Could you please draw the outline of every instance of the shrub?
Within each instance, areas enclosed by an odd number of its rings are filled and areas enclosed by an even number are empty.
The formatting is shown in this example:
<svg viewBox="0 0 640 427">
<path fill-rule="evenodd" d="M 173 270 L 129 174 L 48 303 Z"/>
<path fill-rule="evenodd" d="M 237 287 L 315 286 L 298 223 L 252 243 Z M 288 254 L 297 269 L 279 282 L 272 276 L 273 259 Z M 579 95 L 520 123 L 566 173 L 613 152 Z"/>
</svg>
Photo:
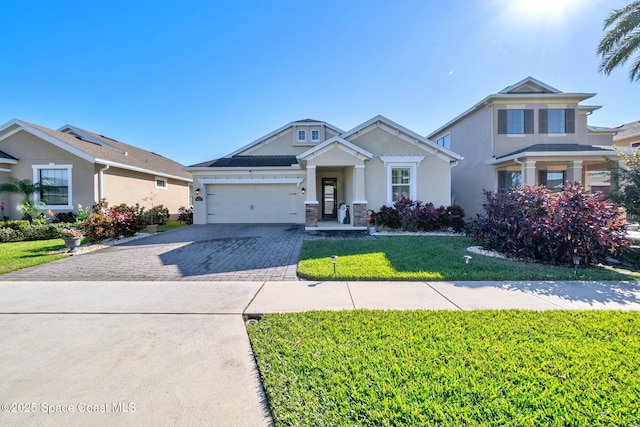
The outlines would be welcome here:
<svg viewBox="0 0 640 427">
<path fill-rule="evenodd" d="M 161 204 L 152 207 L 149 211 L 145 212 L 143 215 L 148 224 L 162 225 L 166 224 L 169 217 L 169 210 Z"/>
<path fill-rule="evenodd" d="M 54 239 L 60 237 L 59 231 L 57 227 L 52 224 L 27 224 L 20 227 L 20 233 L 24 236 L 24 240 L 43 240 Z"/>
<path fill-rule="evenodd" d="M 617 207 L 602 199 L 600 194 L 584 193 L 579 183 L 568 183 L 560 193 L 554 194 L 542 186 L 536 187 L 513 188 L 502 193 L 484 192 L 483 214 L 475 217 L 469 229 L 469 234 L 485 248 L 496 250 L 508 256 L 533 259 L 548 262 L 567 264 L 571 265 L 573 256 L 579 256 L 582 262 L 588 265 L 605 262 L 607 257 L 620 254 L 627 245 L 625 225 L 621 218 Z"/>
<path fill-rule="evenodd" d="M 54 219 L 51 221 L 54 223 L 72 223 L 76 222 L 76 215 L 72 212 L 58 212 L 57 214 L 56 212 Z"/>
<path fill-rule="evenodd" d="M 31 223 L 27 220 L 8 220 L 4 221 L 0 221 L 0 229 L 3 228 L 8 228 L 19 231 L 22 226 L 28 225 Z"/>
<path fill-rule="evenodd" d="M 189 225 L 194 223 L 193 222 L 193 210 L 191 207 L 187 208 L 188 207 L 181 206 L 178 210 L 179 213 L 178 217 L 178 221 L 183 222 Z"/>
<path fill-rule="evenodd" d="M 432 203 L 424 203 L 420 201 L 413 201 L 404 197 L 395 203 L 393 207 L 382 206 L 379 212 L 373 212 L 371 215 L 371 221 L 374 225 L 391 229 L 401 229 L 407 231 L 435 231 L 452 229 L 457 232 L 461 232 L 465 229 L 464 214 L 464 210 L 459 206 L 452 206 L 435 208 Z"/>
<path fill-rule="evenodd" d="M 0 230 L 0 242 L 14 242 L 24 240 L 24 235 L 18 230 L 8 227 L 2 227 Z"/>
<path fill-rule="evenodd" d="M 131 236 L 135 234 L 146 226 L 146 222 L 143 216 L 144 209 L 137 204 L 133 206 L 122 204 L 115 206 L 109 208 L 105 199 L 92 206 L 93 213 L 81 224 L 90 241 L 96 241 L 124 236 Z"/>
</svg>

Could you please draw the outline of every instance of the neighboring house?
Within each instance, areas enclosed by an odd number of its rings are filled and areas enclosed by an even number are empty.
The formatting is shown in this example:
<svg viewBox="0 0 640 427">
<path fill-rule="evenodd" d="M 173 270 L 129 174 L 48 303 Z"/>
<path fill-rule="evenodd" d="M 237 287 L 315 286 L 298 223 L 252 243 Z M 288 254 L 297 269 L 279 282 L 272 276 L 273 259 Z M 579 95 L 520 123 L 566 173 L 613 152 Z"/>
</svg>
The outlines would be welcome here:
<svg viewBox="0 0 640 427">
<path fill-rule="evenodd" d="M 436 144 L 382 116 L 377 116 L 345 132 L 325 122 L 307 119 L 290 123 L 222 158 L 190 166 L 185 169 L 192 172 L 197 196 L 194 202 L 194 223 L 286 223 L 305 224 L 308 229 L 345 222 L 347 206 L 349 211 L 349 224 L 354 227 L 366 227 L 365 217 L 367 209 L 378 210 L 384 205 L 391 205 L 403 196 L 437 205 L 450 205 L 450 167 L 462 158 L 453 152 Z"/>
<path fill-rule="evenodd" d="M 635 121 L 630 123 L 625 124 L 617 128 L 619 132 L 613 137 L 613 142 L 615 146 L 621 149 L 637 149 L 640 145 L 640 121 Z"/>
<path fill-rule="evenodd" d="M 563 92 L 533 78 L 529 77 L 497 93 L 488 96 L 460 115 L 426 137 L 462 155 L 464 159 L 452 171 L 452 203 L 461 205 L 468 214 L 480 213 L 483 200 L 483 190 L 497 191 L 510 187 L 519 187 L 525 185 L 544 185 L 550 189 L 559 190 L 566 181 L 580 181 L 587 190 L 603 190 L 609 187 L 607 158 L 615 159 L 617 154 L 612 145 L 616 129 L 587 126 L 587 116 L 601 107 L 579 104 L 584 100 L 594 97 L 595 93 L 571 93 Z"/>
<path fill-rule="evenodd" d="M 192 181 L 190 173 L 184 171 L 183 165 L 157 154 L 69 125 L 64 126 L 57 131 L 20 120 L 14 119 L 0 127 L 0 182 L 6 182 L 9 177 L 44 183 L 49 186 L 49 190 L 35 195 L 36 201 L 42 200 L 47 203 L 43 208 L 54 212 L 77 212 L 77 206 L 89 207 L 99 200 L 106 199 L 110 205 L 124 203 L 131 205 L 137 203 L 149 209 L 152 204 L 164 204 L 172 214 L 177 214 L 178 207 L 190 205 L 189 190 Z M 4 203 L 4 212 L 0 214 L 15 219 L 21 218 L 21 213 L 15 208 L 22 198 L 18 194 L 0 193 L 0 203 Z"/>
</svg>

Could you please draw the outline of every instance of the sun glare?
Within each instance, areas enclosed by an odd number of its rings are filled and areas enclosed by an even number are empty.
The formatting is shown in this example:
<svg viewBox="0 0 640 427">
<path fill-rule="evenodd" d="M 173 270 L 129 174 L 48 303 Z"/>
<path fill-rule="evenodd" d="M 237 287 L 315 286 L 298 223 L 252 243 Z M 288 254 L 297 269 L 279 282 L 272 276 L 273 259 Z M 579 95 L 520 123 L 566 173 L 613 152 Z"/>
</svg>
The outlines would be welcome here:
<svg viewBox="0 0 640 427">
<path fill-rule="evenodd" d="M 524 16 L 533 17 L 541 17 L 554 19 L 561 18 L 572 9 L 578 6 L 581 0 L 513 0 L 513 6 L 514 12 Z"/>
</svg>

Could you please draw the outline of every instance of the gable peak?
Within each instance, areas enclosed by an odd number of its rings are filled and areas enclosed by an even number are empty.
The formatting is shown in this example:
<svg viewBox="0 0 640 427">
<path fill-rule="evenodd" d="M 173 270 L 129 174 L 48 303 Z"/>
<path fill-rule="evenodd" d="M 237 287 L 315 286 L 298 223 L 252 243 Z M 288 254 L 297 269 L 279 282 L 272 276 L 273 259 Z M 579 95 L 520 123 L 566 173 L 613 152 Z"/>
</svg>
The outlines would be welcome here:
<svg viewBox="0 0 640 427">
<path fill-rule="evenodd" d="M 536 79 L 532 77 L 528 77 L 512 85 L 505 88 L 498 93 L 503 94 L 509 94 L 554 93 L 561 93 L 561 91 Z"/>
</svg>

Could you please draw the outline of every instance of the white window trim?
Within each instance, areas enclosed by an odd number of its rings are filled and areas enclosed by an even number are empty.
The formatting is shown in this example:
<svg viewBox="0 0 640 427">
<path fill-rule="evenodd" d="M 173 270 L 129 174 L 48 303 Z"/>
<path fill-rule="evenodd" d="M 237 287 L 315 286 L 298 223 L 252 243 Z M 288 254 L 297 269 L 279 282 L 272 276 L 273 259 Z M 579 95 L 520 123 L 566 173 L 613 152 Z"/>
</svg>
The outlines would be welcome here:
<svg viewBox="0 0 640 427">
<path fill-rule="evenodd" d="M 392 168 L 411 168 L 410 191 L 410 199 L 415 201 L 417 198 L 417 190 L 416 186 L 417 170 L 418 162 L 404 163 L 395 163 L 390 162 L 386 163 L 387 171 L 387 206 L 391 207 L 395 203 L 392 199 Z"/>
<path fill-rule="evenodd" d="M 63 209 L 73 209 L 73 190 L 72 185 L 73 181 L 72 172 L 73 165 L 69 164 L 55 164 L 36 164 L 32 165 L 33 174 L 33 178 L 32 182 L 35 183 L 39 182 L 39 170 L 44 169 L 66 169 L 68 173 L 68 205 L 44 205 L 39 207 L 42 209 L 60 210 Z M 39 204 L 39 195 L 37 191 L 34 195 L 34 202 Z"/>
<path fill-rule="evenodd" d="M 319 142 L 320 140 L 320 130 L 316 129 L 312 129 L 311 132 L 311 141 L 314 142 Z M 317 137 L 315 140 L 313 137 L 314 132 L 317 132 Z"/>
<path fill-rule="evenodd" d="M 156 176 L 154 179 L 154 184 L 156 189 L 167 190 L 168 188 L 168 179 L 164 177 Z M 165 182 L 165 186 L 158 186 L 158 180 L 161 180 Z"/>
<path fill-rule="evenodd" d="M 297 138 L 297 142 L 306 142 L 307 138 L 307 130 L 305 129 L 297 129 L 296 132 Z M 301 139 L 300 136 L 300 132 L 304 132 L 304 139 Z"/>
</svg>

